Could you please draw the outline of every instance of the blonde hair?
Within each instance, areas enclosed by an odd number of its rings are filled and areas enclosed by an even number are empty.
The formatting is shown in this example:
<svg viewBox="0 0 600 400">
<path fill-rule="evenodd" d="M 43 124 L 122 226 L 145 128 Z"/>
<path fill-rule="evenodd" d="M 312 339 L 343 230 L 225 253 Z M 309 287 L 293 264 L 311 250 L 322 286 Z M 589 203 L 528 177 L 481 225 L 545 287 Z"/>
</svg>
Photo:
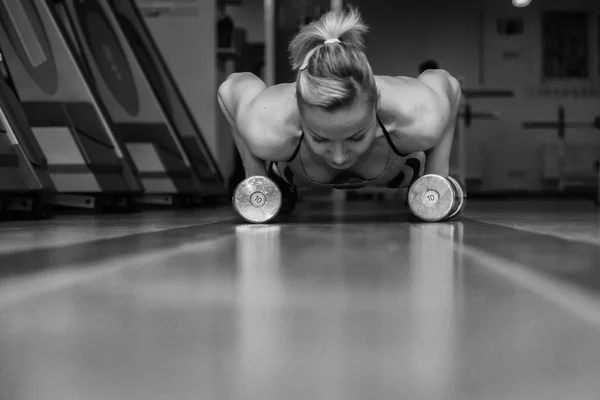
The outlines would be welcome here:
<svg viewBox="0 0 600 400">
<path fill-rule="evenodd" d="M 294 37 L 289 46 L 290 60 L 293 69 L 297 71 L 296 90 L 299 106 L 304 104 L 321 107 L 328 110 L 338 109 L 353 103 L 357 97 L 362 95 L 367 104 L 375 106 L 378 98 L 377 87 L 370 65 L 365 54 L 364 37 L 368 31 L 368 27 L 364 23 L 360 14 L 355 8 L 350 8 L 344 12 L 328 12 L 319 19 L 306 26 Z"/>
</svg>

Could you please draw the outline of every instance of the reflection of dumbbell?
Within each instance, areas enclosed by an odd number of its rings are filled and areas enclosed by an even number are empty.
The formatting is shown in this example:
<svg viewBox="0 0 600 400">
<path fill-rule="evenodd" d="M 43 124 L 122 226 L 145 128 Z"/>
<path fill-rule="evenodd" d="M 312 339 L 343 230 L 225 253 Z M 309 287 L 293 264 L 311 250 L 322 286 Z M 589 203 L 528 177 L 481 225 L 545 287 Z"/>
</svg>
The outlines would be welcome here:
<svg viewBox="0 0 600 400">
<path fill-rule="evenodd" d="M 465 198 L 466 194 L 464 189 L 458 181 L 451 177 L 445 177 L 434 174 L 428 174 L 422 176 L 413 183 L 409 189 L 408 200 L 409 207 L 412 213 L 421 220 L 431 222 L 450 220 L 459 214 L 464 208 L 466 202 Z"/>
<path fill-rule="evenodd" d="M 287 185 L 278 186 L 273 179 L 263 176 L 254 176 L 246 179 L 239 183 L 234 191 L 232 201 L 234 208 L 239 215 L 247 221 L 251 223 L 266 223 L 273 220 L 278 216 L 286 216 L 292 213 L 295 207 L 297 196 L 295 187 Z"/>
</svg>

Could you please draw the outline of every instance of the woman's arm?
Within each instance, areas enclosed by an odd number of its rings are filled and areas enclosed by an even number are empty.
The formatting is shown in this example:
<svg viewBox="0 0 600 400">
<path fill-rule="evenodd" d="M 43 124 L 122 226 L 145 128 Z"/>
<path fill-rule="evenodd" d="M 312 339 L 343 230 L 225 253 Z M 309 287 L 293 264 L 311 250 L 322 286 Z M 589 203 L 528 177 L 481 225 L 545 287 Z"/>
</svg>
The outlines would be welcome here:
<svg viewBox="0 0 600 400">
<path fill-rule="evenodd" d="M 455 127 L 461 99 L 461 93 L 460 82 L 443 70 L 428 70 L 417 79 L 401 77 L 380 77 L 381 111 L 391 121 L 389 125 L 393 133 L 394 140 L 401 152 L 411 152 L 424 151 L 427 155 L 425 173 L 434 173 L 447 176 L 449 172 L 449 164 Z"/>
<path fill-rule="evenodd" d="M 245 171 L 247 177 L 258 175 L 266 176 L 265 161 L 280 161 L 282 157 L 291 156 L 290 149 L 290 138 L 284 128 L 277 128 L 277 117 L 282 114 L 278 108 L 281 101 L 276 93 L 272 93 L 260 79 L 251 73 L 234 73 L 221 84 L 218 91 L 218 101 L 221 111 L 227 121 L 236 146 L 240 154 Z"/>
<path fill-rule="evenodd" d="M 250 147 L 246 138 L 244 138 L 237 125 L 236 121 L 245 113 L 253 99 L 266 88 L 265 84 L 259 79 L 253 75 L 236 73 L 229 76 L 220 86 L 218 90 L 218 101 L 220 109 L 228 124 L 236 147 L 239 152 L 245 172 L 246 177 L 257 175 L 266 176 L 265 163 L 251 151 Z"/>
<path fill-rule="evenodd" d="M 445 124 L 443 124 L 435 130 L 439 132 L 439 136 L 435 145 L 426 151 L 427 159 L 424 174 L 439 174 L 445 176 L 449 175 L 449 170 L 450 158 L 457 118 L 460 106 L 461 98 L 462 94 L 460 84 L 457 80 L 445 71 L 441 70 L 431 70 L 424 73 L 418 78 L 438 96 L 439 105 L 434 107 L 440 115 L 445 115 Z"/>
</svg>

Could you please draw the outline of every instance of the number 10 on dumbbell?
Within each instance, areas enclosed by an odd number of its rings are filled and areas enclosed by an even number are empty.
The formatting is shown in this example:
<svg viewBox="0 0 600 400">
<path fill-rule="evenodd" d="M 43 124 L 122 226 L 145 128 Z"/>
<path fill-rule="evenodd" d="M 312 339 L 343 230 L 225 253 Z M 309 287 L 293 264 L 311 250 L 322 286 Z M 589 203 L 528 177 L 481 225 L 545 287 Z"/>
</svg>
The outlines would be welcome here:
<svg viewBox="0 0 600 400">
<path fill-rule="evenodd" d="M 447 221 L 459 215 L 464 208 L 466 203 L 466 194 L 464 189 L 458 181 L 451 177 L 444 177 L 440 175 L 432 174 L 427 174 L 416 180 L 410 187 L 408 195 L 408 202 L 411 212 L 420 219 L 428 222 Z"/>
<path fill-rule="evenodd" d="M 278 186 L 269 178 L 262 176 L 253 176 L 242 181 L 236 188 L 234 192 L 232 201 L 234 208 L 239 215 L 247 221 L 253 223 L 266 223 L 274 219 L 279 213 L 282 207 L 283 197 L 282 193 Z"/>
</svg>

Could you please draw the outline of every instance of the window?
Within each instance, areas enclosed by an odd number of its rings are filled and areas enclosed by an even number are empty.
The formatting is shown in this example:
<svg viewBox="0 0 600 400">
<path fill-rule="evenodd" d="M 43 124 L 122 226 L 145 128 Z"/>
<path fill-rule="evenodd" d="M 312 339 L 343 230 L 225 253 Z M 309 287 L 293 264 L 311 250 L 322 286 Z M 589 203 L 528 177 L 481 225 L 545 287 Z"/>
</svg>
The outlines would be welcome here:
<svg viewBox="0 0 600 400">
<path fill-rule="evenodd" d="M 548 11 L 543 14 L 542 22 L 543 36 L 542 54 L 543 60 L 542 68 L 543 80 L 558 80 L 589 79 L 593 56 L 590 51 L 591 32 L 588 13 L 584 11 Z"/>
<path fill-rule="evenodd" d="M 595 26 L 596 32 L 596 41 L 595 46 L 596 52 L 595 50 L 596 58 L 596 75 L 600 80 L 600 12 L 598 12 L 596 16 L 596 22 Z"/>
</svg>

